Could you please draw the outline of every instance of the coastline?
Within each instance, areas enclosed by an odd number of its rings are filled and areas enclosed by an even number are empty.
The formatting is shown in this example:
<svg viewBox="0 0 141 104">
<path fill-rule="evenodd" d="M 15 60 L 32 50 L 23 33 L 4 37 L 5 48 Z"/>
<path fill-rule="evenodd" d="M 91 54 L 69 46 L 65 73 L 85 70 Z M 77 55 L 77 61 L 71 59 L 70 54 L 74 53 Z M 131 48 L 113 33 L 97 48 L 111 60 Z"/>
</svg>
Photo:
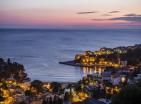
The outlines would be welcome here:
<svg viewBox="0 0 141 104">
<path fill-rule="evenodd" d="M 76 60 L 71 60 L 73 61 L 69 61 L 59 62 L 59 64 L 69 65 L 70 66 L 83 67 L 90 67 L 88 68 L 98 66 L 103 67 L 107 67 L 103 65 L 93 64 L 95 65 L 84 65 L 75 61 Z"/>
<path fill-rule="evenodd" d="M 120 67 L 114 67 L 116 66 L 107 67 L 103 70 L 99 69 L 100 73 L 99 75 L 92 74 L 88 74 L 78 81 L 74 82 L 63 82 L 51 81 L 29 80 L 29 79 L 25 69 L 23 65 L 16 62 L 12 62 L 9 58 L 6 60 L 0 58 L 0 75 L 1 73 L 0 80 L 0 87 L 1 87 L 0 91 L 3 92 L 7 91 L 6 93 L 2 93 L 2 97 L 3 101 L 7 104 L 12 104 L 15 102 L 25 102 L 25 104 L 31 104 L 35 102 L 38 102 L 38 104 L 42 104 L 44 102 L 49 102 L 46 104 L 50 104 L 50 102 L 62 102 L 59 104 L 63 104 L 63 102 L 69 102 L 73 103 L 82 102 L 82 103 L 86 101 L 89 104 L 89 100 L 90 101 L 96 98 L 107 100 L 107 99 L 110 101 L 114 93 L 118 94 L 122 89 L 128 85 L 134 84 L 135 86 L 141 80 L 136 76 L 140 75 L 141 71 L 140 72 L 141 68 L 138 64 L 137 60 L 133 67 L 129 67 L 131 63 L 129 64 L 125 64 L 128 66 Z M 105 55 L 107 56 L 113 54 L 115 54 L 113 50 L 114 49 L 105 48 L 101 48 L 100 51 L 93 51 L 95 52 L 88 51 L 83 55 L 77 55 L 73 61 L 59 62 L 59 64 L 63 64 L 68 65 L 80 67 L 88 67 L 85 71 L 89 71 L 89 67 L 91 71 L 96 64 L 92 64 L 92 62 L 95 62 L 95 57 L 98 58 L 95 54 L 97 54 L 97 56 L 102 55 L 102 59 Z M 135 57 L 133 53 L 140 53 L 141 49 L 141 45 L 136 45 L 134 46 L 124 47 L 124 51 L 123 49 L 121 53 L 121 47 L 115 48 L 116 50 L 120 48 L 120 54 L 125 54 L 123 55 L 129 54 L 130 56 L 130 51 L 135 59 L 141 58 L 139 54 L 135 54 Z M 91 63 L 89 66 L 89 57 L 92 57 Z M 81 58 L 84 59 L 85 64 L 81 62 Z M 106 63 L 105 62 L 105 61 L 104 61 L 100 66 Z M 116 58 L 112 57 L 113 60 L 116 60 Z M 19 91 L 21 92 L 17 92 L 17 90 Z M 55 99 L 57 98 L 58 100 Z M 101 100 L 96 100 L 99 101 Z"/>
<path fill-rule="evenodd" d="M 108 48 L 104 47 L 99 49 L 100 50 L 92 51 L 85 51 L 85 53 L 81 54 L 76 54 L 74 60 L 71 61 L 59 62 L 59 64 L 69 65 L 71 66 L 82 67 L 86 67 L 91 68 L 96 66 L 103 67 L 111 67 L 120 68 L 128 66 L 128 67 L 130 66 L 137 67 L 135 66 L 140 66 L 140 61 L 139 61 L 141 56 L 140 54 L 141 50 L 141 44 L 135 44 L 134 46 L 130 46 L 124 47 L 123 46 L 112 48 Z M 138 57 L 139 59 L 137 59 Z"/>
</svg>

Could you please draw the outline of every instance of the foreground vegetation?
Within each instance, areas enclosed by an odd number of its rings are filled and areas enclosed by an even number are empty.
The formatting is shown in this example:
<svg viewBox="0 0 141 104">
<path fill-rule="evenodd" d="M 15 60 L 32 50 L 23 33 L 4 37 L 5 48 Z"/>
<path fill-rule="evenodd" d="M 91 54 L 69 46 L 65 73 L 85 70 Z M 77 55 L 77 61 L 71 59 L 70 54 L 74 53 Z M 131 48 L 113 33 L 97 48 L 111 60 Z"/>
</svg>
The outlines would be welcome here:
<svg viewBox="0 0 141 104">
<path fill-rule="evenodd" d="M 110 104 L 141 104 L 141 82 L 138 83 L 134 85 L 128 85 L 123 88 L 122 89 L 118 94 L 113 95 L 112 99 L 112 103 Z"/>
<path fill-rule="evenodd" d="M 69 104 L 71 103 L 90 104 L 93 98 L 96 101 L 101 101 L 98 99 L 104 99 L 107 101 L 111 101 L 111 104 L 140 104 L 141 102 L 141 60 L 141 45 L 134 45 L 136 46 L 123 47 L 119 47 L 111 49 L 109 48 L 102 48 L 98 51 L 92 52 L 87 50 L 85 54 L 80 54 L 75 56 L 75 60 L 71 62 L 72 65 L 81 66 L 85 65 L 87 66 L 86 70 L 88 70 L 89 66 L 98 65 L 106 66 L 105 70 L 100 70 L 100 75 L 93 74 L 84 76 L 80 81 L 73 83 L 65 82 L 67 83 L 49 82 L 43 82 L 39 80 L 35 80 L 31 81 L 28 77 L 23 65 L 16 62 L 13 62 L 9 59 L 5 60 L 0 57 L 0 104 L 30 104 L 34 103 L 41 104 Z"/>
</svg>

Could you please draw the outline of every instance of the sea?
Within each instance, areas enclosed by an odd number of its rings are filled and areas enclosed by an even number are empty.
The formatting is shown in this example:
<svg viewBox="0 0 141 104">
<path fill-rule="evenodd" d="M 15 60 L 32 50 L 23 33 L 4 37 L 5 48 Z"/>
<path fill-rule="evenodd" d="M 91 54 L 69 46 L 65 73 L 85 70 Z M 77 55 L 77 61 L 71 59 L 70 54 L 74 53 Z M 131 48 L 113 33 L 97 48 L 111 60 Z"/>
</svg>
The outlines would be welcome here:
<svg viewBox="0 0 141 104">
<path fill-rule="evenodd" d="M 25 70 L 28 74 L 32 81 L 33 80 L 37 79 L 43 81 L 50 82 L 54 81 L 55 82 L 74 82 L 78 81 L 84 76 L 95 72 L 95 70 L 92 70 L 88 71 L 87 69 L 59 64 L 60 61 L 64 61 L 73 60 L 76 54 L 83 53 L 88 50 L 93 51 L 98 50 L 103 47 L 114 48 L 112 47 L 124 46 L 128 46 L 137 44 L 141 44 L 141 29 L 99 29 L 87 30 L 59 29 L 0 29 L 0 57 L 5 58 L 3 59 L 11 58 L 12 61 L 15 61 L 24 65 L 25 69 Z"/>
</svg>

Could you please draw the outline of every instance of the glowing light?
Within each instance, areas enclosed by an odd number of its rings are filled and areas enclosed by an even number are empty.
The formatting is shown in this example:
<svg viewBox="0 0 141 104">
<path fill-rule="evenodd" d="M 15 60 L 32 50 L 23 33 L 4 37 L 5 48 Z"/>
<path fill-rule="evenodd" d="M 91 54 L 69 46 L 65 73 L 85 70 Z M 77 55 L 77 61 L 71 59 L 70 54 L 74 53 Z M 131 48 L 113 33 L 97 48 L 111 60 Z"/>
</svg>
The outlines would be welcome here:
<svg viewBox="0 0 141 104">
<path fill-rule="evenodd" d="M 125 77 L 121 77 L 121 81 L 123 84 L 126 80 L 126 78 Z"/>
</svg>

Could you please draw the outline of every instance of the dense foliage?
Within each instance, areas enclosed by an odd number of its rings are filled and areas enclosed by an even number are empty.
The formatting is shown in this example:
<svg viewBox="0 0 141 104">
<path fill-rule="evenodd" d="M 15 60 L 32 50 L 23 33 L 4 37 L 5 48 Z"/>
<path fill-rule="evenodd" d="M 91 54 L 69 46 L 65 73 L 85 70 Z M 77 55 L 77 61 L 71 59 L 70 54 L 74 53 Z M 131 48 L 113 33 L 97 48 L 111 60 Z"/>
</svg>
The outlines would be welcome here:
<svg viewBox="0 0 141 104">
<path fill-rule="evenodd" d="M 25 80 L 29 80 L 29 78 L 27 78 L 27 74 L 25 72 L 24 66 L 15 62 L 11 62 L 11 61 L 9 58 L 6 62 L 4 59 L 0 58 L 0 80 L 7 80 L 8 78 L 12 78 L 16 80 L 16 81 L 23 82 Z"/>
<path fill-rule="evenodd" d="M 112 103 L 110 104 L 141 104 L 141 82 L 135 85 L 129 85 L 123 88 L 120 93 L 117 94 L 112 97 Z"/>
</svg>

